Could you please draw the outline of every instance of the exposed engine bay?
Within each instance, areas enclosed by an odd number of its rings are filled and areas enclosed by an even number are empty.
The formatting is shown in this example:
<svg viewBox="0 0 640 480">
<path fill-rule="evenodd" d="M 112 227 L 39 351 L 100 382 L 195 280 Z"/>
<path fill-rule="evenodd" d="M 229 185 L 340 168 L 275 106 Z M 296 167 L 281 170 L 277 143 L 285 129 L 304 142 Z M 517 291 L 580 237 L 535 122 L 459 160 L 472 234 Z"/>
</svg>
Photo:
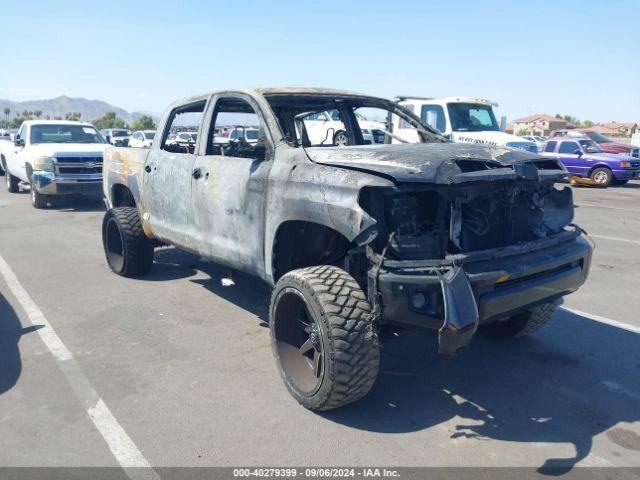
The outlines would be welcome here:
<svg viewBox="0 0 640 480">
<path fill-rule="evenodd" d="M 446 255 L 502 247 L 543 238 L 558 233 L 573 220 L 573 207 L 572 194 L 570 188 L 555 188 L 552 181 L 546 182 L 520 180 L 450 186 L 400 186 L 387 189 L 365 188 L 361 193 L 360 203 L 364 209 L 377 220 L 378 235 L 371 247 L 379 254 L 389 244 L 386 257 L 397 259 L 443 259 Z"/>
</svg>

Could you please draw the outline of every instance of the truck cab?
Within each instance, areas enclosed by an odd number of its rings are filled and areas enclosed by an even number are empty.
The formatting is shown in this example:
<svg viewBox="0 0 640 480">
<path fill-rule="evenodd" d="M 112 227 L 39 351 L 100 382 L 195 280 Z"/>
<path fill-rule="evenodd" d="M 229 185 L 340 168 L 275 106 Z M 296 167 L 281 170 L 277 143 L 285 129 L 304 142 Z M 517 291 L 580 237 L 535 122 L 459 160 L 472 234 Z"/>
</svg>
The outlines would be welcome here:
<svg viewBox="0 0 640 480">
<path fill-rule="evenodd" d="M 0 142 L 0 162 L 6 173 L 6 183 L 8 191 L 12 193 L 19 192 L 20 182 L 30 184 L 32 204 L 36 208 L 46 208 L 50 196 L 83 193 L 99 193 L 102 182 L 102 167 L 103 155 L 106 145 L 104 138 L 91 124 L 71 121 L 29 120 L 23 123 L 13 142 L 7 141 Z"/>
<path fill-rule="evenodd" d="M 448 97 L 439 99 L 423 97 L 397 97 L 399 104 L 412 113 L 418 116 L 426 123 L 450 139 L 455 142 L 480 144 L 510 147 L 534 153 L 538 151 L 536 143 L 501 131 L 493 110 L 498 104 L 485 99 L 462 97 Z M 411 142 L 416 140 L 410 137 L 416 131 L 399 124 L 393 126 L 401 135 Z"/>
</svg>

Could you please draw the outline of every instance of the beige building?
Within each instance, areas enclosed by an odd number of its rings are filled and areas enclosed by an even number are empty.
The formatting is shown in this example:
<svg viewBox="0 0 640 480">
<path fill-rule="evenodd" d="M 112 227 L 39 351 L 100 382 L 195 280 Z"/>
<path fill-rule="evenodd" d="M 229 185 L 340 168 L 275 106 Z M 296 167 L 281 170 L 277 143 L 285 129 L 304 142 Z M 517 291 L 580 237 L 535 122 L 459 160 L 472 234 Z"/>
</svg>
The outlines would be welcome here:
<svg viewBox="0 0 640 480">
<path fill-rule="evenodd" d="M 631 122 L 615 122 L 614 121 L 595 126 L 590 129 L 600 133 L 607 136 L 616 137 L 631 137 L 636 133 L 640 131 L 638 124 Z"/>
<path fill-rule="evenodd" d="M 517 119 L 512 122 L 514 132 L 517 134 L 522 131 L 526 131 L 526 134 L 533 135 L 548 135 L 553 130 L 566 128 L 570 126 L 568 122 L 562 119 L 557 118 L 551 115 L 543 114 L 537 114 Z"/>
</svg>

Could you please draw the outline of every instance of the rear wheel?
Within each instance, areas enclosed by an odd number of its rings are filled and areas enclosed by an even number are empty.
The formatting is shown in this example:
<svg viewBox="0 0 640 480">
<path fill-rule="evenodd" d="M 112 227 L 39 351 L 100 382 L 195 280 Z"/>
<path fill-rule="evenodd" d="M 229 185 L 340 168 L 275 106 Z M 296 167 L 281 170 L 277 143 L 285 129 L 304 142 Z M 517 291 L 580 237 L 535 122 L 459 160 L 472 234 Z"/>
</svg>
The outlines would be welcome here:
<svg viewBox="0 0 640 480">
<path fill-rule="evenodd" d="M 369 302 L 357 283 L 348 273 L 334 266 L 318 266 L 291 271 L 284 275 L 278 282 L 273 291 L 269 316 L 272 348 L 284 383 L 294 398 L 306 408 L 317 411 L 334 409 L 360 399 L 370 391 L 377 377 L 379 365 L 379 348 L 377 335 L 371 322 Z"/>
<path fill-rule="evenodd" d="M 546 324 L 552 317 L 557 307 L 558 303 L 552 302 L 538 306 L 531 310 L 517 314 L 504 321 L 499 321 L 479 326 L 480 332 L 489 336 L 499 338 L 515 338 L 527 335 L 536 331 Z"/>
<path fill-rule="evenodd" d="M 48 200 L 48 196 L 44 194 L 39 193 L 35 186 L 32 182 L 30 186 L 31 193 L 31 197 L 32 205 L 37 209 L 42 209 L 47 207 Z"/>
<path fill-rule="evenodd" d="M 8 192 L 12 193 L 16 193 L 19 192 L 19 184 L 20 182 L 18 178 L 12 175 L 11 174 L 7 169 L 5 172 L 5 179 Z"/>
<path fill-rule="evenodd" d="M 137 207 L 117 207 L 107 211 L 103 220 L 102 230 L 103 244 L 108 264 L 112 271 L 119 275 L 127 277 L 141 275 L 149 272 L 153 263 L 154 249 L 152 244 L 143 231 Z"/>
<path fill-rule="evenodd" d="M 610 185 L 613 179 L 613 175 L 611 170 L 605 167 L 601 167 L 594 169 L 591 173 L 590 178 L 595 182 L 604 186 Z"/>
</svg>

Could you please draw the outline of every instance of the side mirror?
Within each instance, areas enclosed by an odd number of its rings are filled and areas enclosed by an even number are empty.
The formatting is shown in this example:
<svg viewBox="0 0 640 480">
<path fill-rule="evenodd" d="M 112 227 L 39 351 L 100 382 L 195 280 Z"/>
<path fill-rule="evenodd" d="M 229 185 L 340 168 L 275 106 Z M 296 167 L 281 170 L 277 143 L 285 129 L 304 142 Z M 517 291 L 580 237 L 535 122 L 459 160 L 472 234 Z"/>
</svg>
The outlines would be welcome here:
<svg viewBox="0 0 640 480">
<path fill-rule="evenodd" d="M 579 156 L 580 156 L 584 153 L 579 149 L 577 149 L 574 151 L 574 155 L 575 154 Z"/>
<path fill-rule="evenodd" d="M 262 143 L 258 143 L 253 146 L 253 152 L 256 159 L 261 161 L 266 159 L 267 153 L 267 149 L 266 144 Z"/>
<path fill-rule="evenodd" d="M 24 140 L 16 136 L 14 140 L 14 145 L 17 147 L 23 147 L 25 144 Z"/>
</svg>

